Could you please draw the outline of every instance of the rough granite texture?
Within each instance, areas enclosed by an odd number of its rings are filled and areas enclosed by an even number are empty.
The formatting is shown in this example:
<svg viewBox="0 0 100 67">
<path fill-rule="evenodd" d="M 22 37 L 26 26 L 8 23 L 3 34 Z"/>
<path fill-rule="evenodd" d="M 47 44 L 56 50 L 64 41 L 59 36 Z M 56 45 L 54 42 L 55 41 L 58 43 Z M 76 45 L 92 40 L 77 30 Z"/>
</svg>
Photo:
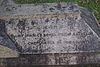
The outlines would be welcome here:
<svg viewBox="0 0 100 67">
<path fill-rule="evenodd" d="M 1 39 L 2 40 L 2 38 L 4 39 L 3 41 L 0 41 L 0 45 L 1 44 L 14 50 L 19 50 L 17 51 L 21 54 L 35 54 L 30 57 L 31 56 L 20 57 L 17 59 L 9 59 L 9 61 L 14 62 L 17 64 L 18 61 L 23 64 L 24 63 L 36 65 L 58 65 L 77 64 L 100 63 L 100 54 L 99 56 L 100 49 L 100 26 L 95 22 L 97 22 L 95 18 L 90 9 L 80 7 L 76 4 L 72 2 L 66 3 L 52 3 L 34 4 L 15 4 L 10 2 L 6 3 L 6 1 L 5 1 L 1 4 L 0 9 L 0 16 L 8 16 L 23 15 L 42 14 L 42 15 L 49 14 L 73 14 L 77 13 L 81 16 L 77 17 L 73 17 L 75 16 L 70 17 L 70 16 L 60 18 L 58 17 L 49 18 L 45 17 L 41 18 L 33 18 L 10 18 L 0 19 L 0 35 L 5 35 L 0 37 Z M 35 56 L 35 55 L 39 55 L 40 56 Z"/>
</svg>

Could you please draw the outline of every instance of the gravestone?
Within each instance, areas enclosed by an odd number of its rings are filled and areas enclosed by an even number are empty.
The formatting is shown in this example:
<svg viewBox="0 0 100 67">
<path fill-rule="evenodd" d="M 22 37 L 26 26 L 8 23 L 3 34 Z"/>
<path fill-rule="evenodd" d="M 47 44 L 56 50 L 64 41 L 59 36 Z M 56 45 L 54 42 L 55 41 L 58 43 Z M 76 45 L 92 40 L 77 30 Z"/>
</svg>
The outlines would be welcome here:
<svg viewBox="0 0 100 67">
<path fill-rule="evenodd" d="M 54 65 L 59 65 L 57 66 L 64 65 L 68 65 L 87 64 L 100 64 L 100 27 L 97 22 L 91 10 L 91 9 L 84 8 L 79 6 L 75 3 L 71 2 L 65 3 L 52 3 L 32 4 L 15 4 L 8 1 L 10 0 L 6 0 L 2 3 L 7 3 L 5 4 L 7 5 L 3 4 L 0 7 L 0 37 L 2 41 L 0 41 L 0 43 L 1 45 L 19 53 L 20 56 L 16 58 L 12 58 L 2 59 L 6 61 L 6 63 L 2 62 L 1 63 L 9 67 L 15 67 L 19 66 L 21 67 L 25 65 L 25 66 L 44 65 L 49 65 L 47 66 Z"/>
</svg>

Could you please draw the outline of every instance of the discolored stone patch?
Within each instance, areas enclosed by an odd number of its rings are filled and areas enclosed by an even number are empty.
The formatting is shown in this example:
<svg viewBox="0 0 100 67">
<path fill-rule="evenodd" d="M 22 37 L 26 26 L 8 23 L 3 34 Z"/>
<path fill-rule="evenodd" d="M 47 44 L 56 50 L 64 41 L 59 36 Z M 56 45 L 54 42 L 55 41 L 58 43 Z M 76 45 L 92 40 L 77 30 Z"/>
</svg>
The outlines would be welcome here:
<svg viewBox="0 0 100 67">
<path fill-rule="evenodd" d="M 10 49 L 6 47 L 0 45 L 0 58 L 7 58 L 14 57 L 18 57 L 19 55 L 17 52 Z"/>
</svg>

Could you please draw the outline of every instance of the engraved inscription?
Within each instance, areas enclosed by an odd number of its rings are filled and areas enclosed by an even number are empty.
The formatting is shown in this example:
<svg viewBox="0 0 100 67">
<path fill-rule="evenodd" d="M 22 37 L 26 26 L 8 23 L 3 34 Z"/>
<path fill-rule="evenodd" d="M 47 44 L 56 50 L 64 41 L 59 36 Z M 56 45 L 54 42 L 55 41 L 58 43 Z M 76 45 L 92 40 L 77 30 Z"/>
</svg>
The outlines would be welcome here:
<svg viewBox="0 0 100 67">
<path fill-rule="evenodd" d="M 85 45 L 90 44 L 92 44 L 96 42 L 91 42 L 93 38 L 92 37 L 96 38 L 96 36 L 94 36 L 92 31 L 90 31 L 90 30 L 84 23 L 83 25 L 81 21 L 80 24 L 75 22 L 74 21 L 72 25 L 68 25 L 73 22 L 70 22 L 63 20 L 65 18 L 43 18 L 45 19 L 41 18 L 36 19 L 38 18 L 34 19 L 15 19 L 17 20 L 10 19 L 8 23 L 6 23 L 7 27 L 6 26 L 8 34 L 12 37 L 13 37 L 14 41 L 16 41 L 22 48 L 22 52 L 25 53 L 29 53 L 27 52 L 32 53 L 60 53 L 58 52 L 62 53 L 75 51 L 80 50 L 80 51 L 82 50 L 86 51 L 88 46 L 85 48 Z M 82 29 L 81 26 L 85 27 Z M 81 46 L 81 48 L 77 48 L 79 47 Z M 65 19 L 68 20 L 68 18 Z M 14 21 L 13 22 L 13 23 L 10 22 Z M 84 29 L 85 28 L 87 28 L 88 29 Z"/>
</svg>

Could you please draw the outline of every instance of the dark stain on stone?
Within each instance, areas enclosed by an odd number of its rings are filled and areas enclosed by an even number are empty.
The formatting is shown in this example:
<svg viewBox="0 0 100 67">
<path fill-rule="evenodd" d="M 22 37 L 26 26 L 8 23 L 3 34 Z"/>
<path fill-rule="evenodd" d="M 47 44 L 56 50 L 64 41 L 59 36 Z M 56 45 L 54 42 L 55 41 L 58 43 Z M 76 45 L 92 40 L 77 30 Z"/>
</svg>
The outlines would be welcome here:
<svg viewBox="0 0 100 67">
<path fill-rule="evenodd" d="M 67 9 L 72 10 L 74 9 L 74 6 L 71 6 Z"/>
<path fill-rule="evenodd" d="M 54 9 L 55 10 L 54 8 L 49 8 L 49 9 L 52 13 Z"/>
<path fill-rule="evenodd" d="M 64 6 L 64 7 L 61 8 L 68 8 Z"/>
<path fill-rule="evenodd" d="M 49 21 L 48 17 L 45 21 L 45 22 L 49 22 Z"/>
<path fill-rule="evenodd" d="M 34 26 L 38 24 L 36 21 L 32 21 L 31 24 Z"/>
<path fill-rule="evenodd" d="M 17 25 L 19 29 L 25 30 L 25 25 L 26 19 L 21 19 L 23 20 L 19 20 L 19 23 Z"/>
<path fill-rule="evenodd" d="M 3 31 L 1 34 L 0 32 L 0 37 L 5 37 L 5 35 Z"/>
<path fill-rule="evenodd" d="M 1 31 L 4 32 L 6 31 L 5 26 L 5 20 L 1 20 L 0 18 L 0 33 Z"/>
<path fill-rule="evenodd" d="M 8 22 L 8 24 L 14 24 L 14 19 L 10 19 Z"/>
<path fill-rule="evenodd" d="M 79 18 L 75 17 L 75 21 L 76 20 Z"/>
<path fill-rule="evenodd" d="M 45 30 L 42 31 L 45 32 Z"/>
<path fill-rule="evenodd" d="M 42 37 L 42 34 L 40 33 L 37 34 L 38 37 Z"/>
<path fill-rule="evenodd" d="M 58 17 L 56 20 L 56 23 L 58 23 L 59 19 Z"/>
<path fill-rule="evenodd" d="M 18 5 L 18 7 L 21 7 L 21 5 Z"/>
<path fill-rule="evenodd" d="M 13 11 L 14 10 L 18 9 L 16 7 L 12 7 Z"/>
<path fill-rule="evenodd" d="M 60 3 L 58 3 L 57 6 L 55 6 L 58 10 L 62 10 L 60 9 L 62 8 Z"/>
<path fill-rule="evenodd" d="M 6 10 L 6 11 L 10 11 L 13 10 L 7 7 Z"/>
</svg>

